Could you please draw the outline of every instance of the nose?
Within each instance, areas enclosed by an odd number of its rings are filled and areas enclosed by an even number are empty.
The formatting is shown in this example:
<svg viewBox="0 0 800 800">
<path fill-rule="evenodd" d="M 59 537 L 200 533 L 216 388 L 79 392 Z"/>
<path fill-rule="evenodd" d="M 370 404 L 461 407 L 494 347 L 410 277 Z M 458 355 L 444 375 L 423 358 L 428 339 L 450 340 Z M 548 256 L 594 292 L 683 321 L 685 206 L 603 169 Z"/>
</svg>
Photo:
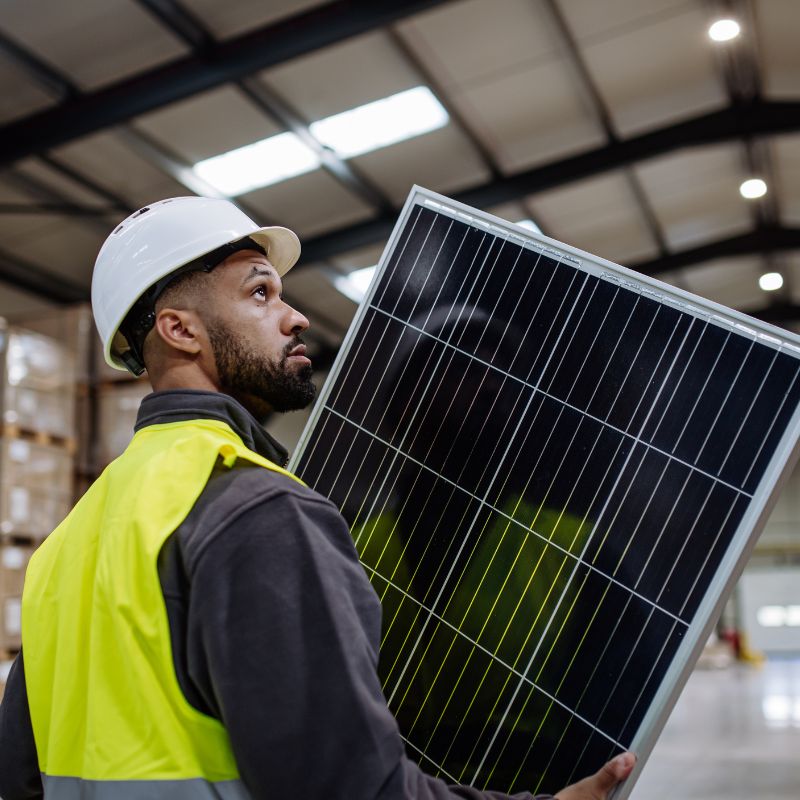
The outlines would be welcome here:
<svg viewBox="0 0 800 800">
<path fill-rule="evenodd" d="M 307 318 L 301 313 L 287 304 L 287 312 L 284 317 L 282 327 L 285 334 L 297 336 L 309 328 L 310 324 Z"/>
</svg>

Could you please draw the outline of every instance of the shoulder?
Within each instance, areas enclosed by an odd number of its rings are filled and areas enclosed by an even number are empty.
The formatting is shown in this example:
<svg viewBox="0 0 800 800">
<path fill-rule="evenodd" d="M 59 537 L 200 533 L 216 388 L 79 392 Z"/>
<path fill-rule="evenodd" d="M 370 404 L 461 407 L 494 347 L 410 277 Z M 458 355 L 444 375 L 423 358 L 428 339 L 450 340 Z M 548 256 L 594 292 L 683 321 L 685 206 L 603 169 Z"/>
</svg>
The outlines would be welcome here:
<svg viewBox="0 0 800 800">
<path fill-rule="evenodd" d="M 191 573 L 194 563 L 209 549 L 216 545 L 258 547 L 260 543 L 275 547 L 296 547 L 303 543 L 318 547 L 337 545 L 337 549 L 353 549 L 347 525 L 335 506 L 325 497 L 295 480 L 275 471 L 249 464 L 241 464 L 232 469 L 216 468 L 186 519 L 176 531 L 185 562 Z"/>
</svg>

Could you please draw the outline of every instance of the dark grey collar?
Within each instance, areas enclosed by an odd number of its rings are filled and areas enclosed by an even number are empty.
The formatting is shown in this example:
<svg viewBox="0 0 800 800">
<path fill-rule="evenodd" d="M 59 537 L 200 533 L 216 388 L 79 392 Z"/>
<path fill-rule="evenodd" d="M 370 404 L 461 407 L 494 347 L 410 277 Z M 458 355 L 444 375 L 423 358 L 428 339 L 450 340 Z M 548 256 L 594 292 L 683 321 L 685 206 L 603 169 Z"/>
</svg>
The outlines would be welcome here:
<svg viewBox="0 0 800 800">
<path fill-rule="evenodd" d="M 150 425 L 197 419 L 214 419 L 228 424 L 240 437 L 247 447 L 280 466 L 285 466 L 288 460 L 288 451 L 264 430 L 262 426 L 239 402 L 230 396 L 219 392 L 197 390 L 181 389 L 156 392 L 149 394 L 142 401 L 138 412 L 135 431 Z"/>
</svg>

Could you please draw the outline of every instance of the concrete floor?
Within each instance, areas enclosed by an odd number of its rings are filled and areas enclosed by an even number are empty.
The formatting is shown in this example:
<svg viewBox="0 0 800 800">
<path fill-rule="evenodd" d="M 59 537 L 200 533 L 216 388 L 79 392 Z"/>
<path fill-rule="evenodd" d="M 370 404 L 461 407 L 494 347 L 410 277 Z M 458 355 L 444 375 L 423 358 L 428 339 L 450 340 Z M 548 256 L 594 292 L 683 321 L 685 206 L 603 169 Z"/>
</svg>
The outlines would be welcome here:
<svg viewBox="0 0 800 800">
<path fill-rule="evenodd" d="M 632 800 L 800 800 L 800 663 L 800 658 L 767 661 L 760 669 L 738 665 L 724 670 L 694 671 L 631 795 Z"/>
</svg>

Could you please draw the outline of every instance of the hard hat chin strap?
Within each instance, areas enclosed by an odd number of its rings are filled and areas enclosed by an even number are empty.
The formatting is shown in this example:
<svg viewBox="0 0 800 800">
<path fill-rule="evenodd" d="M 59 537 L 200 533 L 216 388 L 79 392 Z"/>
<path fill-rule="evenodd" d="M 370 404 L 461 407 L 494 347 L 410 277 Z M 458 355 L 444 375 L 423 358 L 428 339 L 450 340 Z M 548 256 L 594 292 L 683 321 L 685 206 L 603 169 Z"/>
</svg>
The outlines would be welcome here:
<svg viewBox="0 0 800 800">
<path fill-rule="evenodd" d="M 129 348 L 124 351 L 118 349 L 116 353 L 130 371 L 137 376 L 141 375 L 145 369 L 143 354 L 144 340 L 155 324 L 156 316 L 155 305 L 158 298 L 171 283 L 184 274 L 191 272 L 210 272 L 231 255 L 242 250 L 255 250 L 266 256 L 266 250 L 252 239 L 246 238 L 226 244 L 180 267 L 147 289 L 136 301 L 121 324 L 119 329 Z"/>
</svg>

